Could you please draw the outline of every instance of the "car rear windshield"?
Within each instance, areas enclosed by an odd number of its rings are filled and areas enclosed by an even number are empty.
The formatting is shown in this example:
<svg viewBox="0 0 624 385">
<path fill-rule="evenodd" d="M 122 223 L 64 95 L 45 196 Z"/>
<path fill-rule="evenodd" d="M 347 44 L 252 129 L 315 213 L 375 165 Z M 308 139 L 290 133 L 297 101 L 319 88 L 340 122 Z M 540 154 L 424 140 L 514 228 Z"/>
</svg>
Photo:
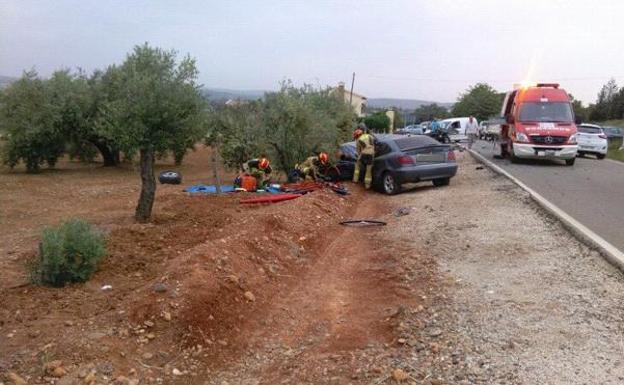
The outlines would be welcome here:
<svg viewBox="0 0 624 385">
<path fill-rule="evenodd" d="M 573 116 L 570 104 L 567 102 L 527 102 L 523 103 L 520 111 L 519 120 L 523 122 L 572 122 Z"/>
<path fill-rule="evenodd" d="M 582 126 L 578 126 L 577 131 L 583 133 L 596 134 L 600 134 L 602 133 L 602 129 L 598 127 L 584 126 L 580 125 Z"/>
<path fill-rule="evenodd" d="M 439 145 L 439 142 L 432 138 L 428 136 L 419 135 L 419 136 L 406 137 L 394 140 L 401 151 L 404 151 L 410 149 L 420 148 L 433 145 Z"/>
</svg>

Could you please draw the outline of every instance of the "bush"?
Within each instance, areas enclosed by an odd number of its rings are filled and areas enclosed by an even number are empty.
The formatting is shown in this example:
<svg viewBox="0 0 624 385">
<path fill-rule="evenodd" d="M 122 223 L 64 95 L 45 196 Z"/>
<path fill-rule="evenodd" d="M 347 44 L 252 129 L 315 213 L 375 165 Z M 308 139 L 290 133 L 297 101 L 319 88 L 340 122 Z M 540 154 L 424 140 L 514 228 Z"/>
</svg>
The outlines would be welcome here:
<svg viewBox="0 0 624 385">
<path fill-rule="evenodd" d="M 96 270 L 98 264 L 106 253 L 105 242 L 103 234 L 96 230 L 87 222 L 75 219 L 64 223 L 54 228 L 46 228 L 43 232 L 43 236 L 40 246 L 39 258 L 33 267 L 32 277 L 35 282 L 50 285 L 56 287 L 62 287 L 67 283 L 87 281 Z"/>
<path fill-rule="evenodd" d="M 350 140 L 353 128 L 354 113 L 352 107 L 336 92 L 330 88 L 322 88 L 316 89 L 308 85 L 297 88 L 288 80 L 282 84 L 279 91 L 266 93 L 262 100 L 230 106 L 213 111 L 209 125 L 210 131 L 207 140 L 210 145 L 219 142 L 220 155 L 226 165 L 233 168 L 239 168 L 242 163 L 261 154 L 266 154 L 271 160 L 273 169 L 288 173 L 296 164 L 305 160 L 308 156 L 321 151 L 333 153 L 341 143 Z"/>
</svg>

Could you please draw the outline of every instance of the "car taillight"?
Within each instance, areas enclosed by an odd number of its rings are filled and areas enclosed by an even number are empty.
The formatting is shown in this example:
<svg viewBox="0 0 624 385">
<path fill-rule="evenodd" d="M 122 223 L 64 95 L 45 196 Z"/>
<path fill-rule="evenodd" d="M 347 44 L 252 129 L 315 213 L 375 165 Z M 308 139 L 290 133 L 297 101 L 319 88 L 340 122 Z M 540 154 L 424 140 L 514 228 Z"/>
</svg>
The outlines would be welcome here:
<svg viewBox="0 0 624 385">
<path fill-rule="evenodd" d="M 456 161 L 456 156 L 453 150 L 451 149 L 450 149 L 447 155 L 447 160 L 450 161 Z"/>
<path fill-rule="evenodd" d="M 601 134 L 600 133 L 599 138 L 606 139 L 608 138 L 606 134 Z"/>
<path fill-rule="evenodd" d="M 414 161 L 412 157 L 407 155 L 402 155 L 397 158 L 398 163 L 402 166 L 405 165 L 413 165 L 414 163 Z"/>
</svg>

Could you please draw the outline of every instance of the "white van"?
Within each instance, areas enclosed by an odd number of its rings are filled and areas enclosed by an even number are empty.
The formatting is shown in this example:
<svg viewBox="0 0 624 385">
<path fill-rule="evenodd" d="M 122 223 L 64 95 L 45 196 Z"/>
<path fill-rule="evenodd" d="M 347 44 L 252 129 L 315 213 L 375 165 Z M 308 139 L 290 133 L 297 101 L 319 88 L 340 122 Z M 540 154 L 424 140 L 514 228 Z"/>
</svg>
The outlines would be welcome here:
<svg viewBox="0 0 624 385">
<path fill-rule="evenodd" d="M 469 117 L 460 117 L 456 118 L 443 119 L 440 123 L 441 127 L 446 130 L 448 135 L 452 142 L 458 142 L 463 140 L 467 140 L 466 127 L 469 121 Z M 478 123 L 475 117 L 475 121 Z"/>
</svg>

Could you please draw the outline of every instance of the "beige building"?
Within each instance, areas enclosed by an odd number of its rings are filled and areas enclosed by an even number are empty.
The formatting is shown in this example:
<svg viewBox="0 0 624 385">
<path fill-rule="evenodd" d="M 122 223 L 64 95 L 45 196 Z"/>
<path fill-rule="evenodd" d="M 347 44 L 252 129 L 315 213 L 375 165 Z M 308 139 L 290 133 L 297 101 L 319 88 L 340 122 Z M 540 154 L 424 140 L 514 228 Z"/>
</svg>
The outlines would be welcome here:
<svg viewBox="0 0 624 385">
<path fill-rule="evenodd" d="M 396 115 L 396 111 L 392 110 L 387 110 L 385 113 L 388 118 L 390 119 L 389 132 L 392 133 L 394 132 Z"/>
<path fill-rule="evenodd" d="M 345 89 L 345 82 L 339 82 L 338 87 L 333 90 L 343 96 L 344 100 L 348 103 L 350 102 L 354 109 L 357 116 L 362 117 L 366 115 L 366 110 L 367 98 L 354 92 L 353 94 L 348 90 Z"/>
</svg>

